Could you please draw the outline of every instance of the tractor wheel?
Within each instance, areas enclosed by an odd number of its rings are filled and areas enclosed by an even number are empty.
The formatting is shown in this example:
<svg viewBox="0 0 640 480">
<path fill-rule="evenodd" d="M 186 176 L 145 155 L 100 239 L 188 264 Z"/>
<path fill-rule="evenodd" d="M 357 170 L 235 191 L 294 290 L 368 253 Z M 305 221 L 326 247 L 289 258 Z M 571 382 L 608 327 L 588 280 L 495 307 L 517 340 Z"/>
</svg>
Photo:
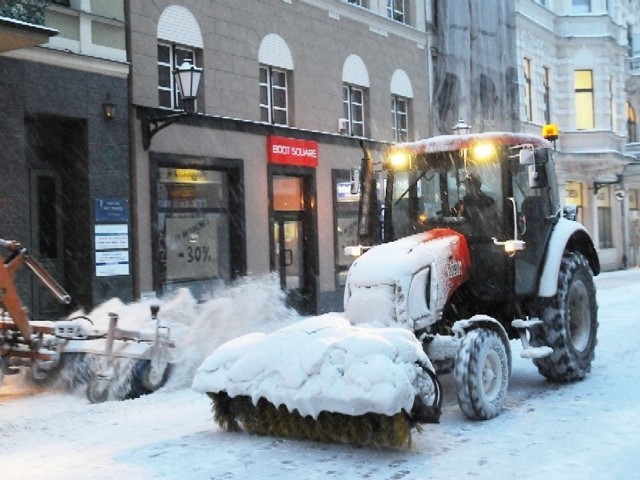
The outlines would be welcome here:
<svg viewBox="0 0 640 480">
<path fill-rule="evenodd" d="M 90 382 L 87 389 L 87 397 L 91 403 L 101 403 L 106 401 L 108 397 L 109 391 L 109 381 L 104 378 L 96 378 Z"/>
<path fill-rule="evenodd" d="M 468 418 L 476 420 L 486 420 L 495 417 L 502 411 L 506 396 L 509 376 L 508 356 L 505 344 L 499 335 L 494 331 L 482 328 L 478 328 L 468 332 L 464 337 L 456 357 L 454 372 L 458 402 L 461 409 Z"/>
<path fill-rule="evenodd" d="M 166 382 L 170 373 L 171 366 L 167 362 L 163 371 L 153 371 L 151 367 L 151 361 L 148 361 L 145 366 L 143 370 L 140 378 L 142 386 L 149 392 L 154 392 L 163 386 Z"/>
<path fill-rule="evenodd" d="M 166 364 L 166 367 L 163 372 L 152 372 L 150 360 L 138 360 L 135 365 L 132 372 L 130 389 L 127 398 L 135 398 L 155 392 L 165 384 L 169 376 L 171 368 L 171 364 Z"/>
<path fill-rule="evenodd" d="M 596 293 L 592 273 L 587 260 L 581 253 L 571 252 L 563 256 L 559 273 L 557 294 L 553 298 L 543 300 L 542 307 L 543 324 L 531 329 L 530 343 L 534 346 L 550 346 L 554 352 L 548 357 L 533 360 L 541 374 L 552 381 L 561 382 L 571 382 L 583 379 L 590 370 L 597 341 L 597 331 L 598 327 Z"/>
</svg>

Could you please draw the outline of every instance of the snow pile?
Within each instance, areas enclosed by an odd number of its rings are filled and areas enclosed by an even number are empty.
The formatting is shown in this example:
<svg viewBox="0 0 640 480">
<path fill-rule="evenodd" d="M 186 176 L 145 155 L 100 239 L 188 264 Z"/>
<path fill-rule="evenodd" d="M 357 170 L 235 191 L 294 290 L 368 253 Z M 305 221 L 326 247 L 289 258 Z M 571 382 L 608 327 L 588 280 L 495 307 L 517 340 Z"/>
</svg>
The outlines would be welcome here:
<svg viewBox="0 0 640 480">
<path fill-rule="evenodd" d="M 174 389 L 190 387 L 196 370 L 203 360 L 220 345 L 237 336 L 256 331 L 269 332 L 300 319 L 297 313 L 286 306 L 284 293 L 280 288 L 278 276 L 270 275 L 263 277 L 245 278 L 232 285 L 204 303 L 199 304 L 188 288 L 180 289 L 169 296 L 158 299 L 146 299 L 126 304 L 117 298 L 111 298 L 87 313 L 83 310 L 76 311 L 67 318 L 88 321 L 87 329 L 90 334 L 106 334 L 109 326 L 109 313 L 118 315 L 117 328 L 149 334 L 154 334 L 157 323 L 151 316 L 150 307 L 155 304 L 160 306 L 158 318 L 161 325 L 169 328 L 175 347 L 172 371 L 164 389 Z M 52 387 L 73 391 L 84 396 L 88 384 L 105 366 L 105 356 L 93 354 L 64 354 L 59 372 L 47 384 Z M 109 387 L 109 399 L 125 398 L 128 392 L 136 362 L 129 359 L 118 359 L 116 376 Z"/>
<path fill-rule="evenodd" d="M 424 368 L 433 369 L 420 344 L 412 333 L 402 328 L 381 328 L 351 325 L 347 319 L 335 313 L 331 313 L 298 322 L 269 334 L 253 333 L 233 340 L 223 345 L 207 358 L 197 371 L 192 387 L 201 393 L 226 391 L 231 397 L 250 396 L 255 405 L 262 396 L 277 406 L 285 404 L 290 412 L 296 409 L 303 416 L 309 415 L 316 418 L 322 410 L 356 416 L 371 412 L 391 416 L 403 410 L 410 412 L 416 395 L 433 400 L 433 384 Z"/>
</svg>

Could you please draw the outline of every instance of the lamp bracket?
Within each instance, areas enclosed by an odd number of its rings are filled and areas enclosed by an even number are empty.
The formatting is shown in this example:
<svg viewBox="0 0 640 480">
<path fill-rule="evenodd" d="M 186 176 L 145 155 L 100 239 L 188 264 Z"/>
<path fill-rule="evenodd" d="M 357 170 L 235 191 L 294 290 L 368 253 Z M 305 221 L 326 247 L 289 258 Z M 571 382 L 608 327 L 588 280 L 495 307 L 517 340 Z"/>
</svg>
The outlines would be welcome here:
<svg viewBox="0 0 640 480">
<path fill-rule="evenodd" d="M 616 175 L 617 179 L 614 181 L 599 182 L 595 181 L 593 183 L 594 194 L 597 195 L 598 191 L 602 188 L 606 186 L 617 184 L 621 184 L 623 179 L 621 174 Z"/>
<path fill-rule="evenodd" d="M 171 125 L 176 122 L 181 118 L 191 114 L 187 111 L 182 111 L 177 113 L 171 113 L 157 117 L 147 118 L 149 117 L 142 117 L 141 120 L 142 134 L 143 146 L 145 151 L 149 149 L 151 140 L 154 135 L 161 130 Z"/>
</svg>

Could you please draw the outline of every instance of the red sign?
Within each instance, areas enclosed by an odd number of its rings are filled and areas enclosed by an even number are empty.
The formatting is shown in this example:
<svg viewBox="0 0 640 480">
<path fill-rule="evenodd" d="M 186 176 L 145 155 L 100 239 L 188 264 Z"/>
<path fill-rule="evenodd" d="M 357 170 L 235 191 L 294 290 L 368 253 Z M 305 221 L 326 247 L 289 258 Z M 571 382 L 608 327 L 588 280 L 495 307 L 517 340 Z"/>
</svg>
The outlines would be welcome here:
<svg viewBox="0 0 640 480">
<path fill-rule="evenodd" d="M 300 166 L 309 167 L 318 167 L 318 142 L 275 136 L 269 136 L 267 140 L 268 156 L 268 163 L 275 164 Z"/>
</svg>

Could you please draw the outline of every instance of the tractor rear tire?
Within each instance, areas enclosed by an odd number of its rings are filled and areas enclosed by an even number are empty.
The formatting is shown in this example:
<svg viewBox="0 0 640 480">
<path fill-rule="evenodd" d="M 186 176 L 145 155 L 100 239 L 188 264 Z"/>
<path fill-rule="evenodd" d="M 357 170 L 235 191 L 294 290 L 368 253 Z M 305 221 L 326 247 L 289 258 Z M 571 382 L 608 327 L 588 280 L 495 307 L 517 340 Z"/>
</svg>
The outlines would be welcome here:
<svg viewBox="0 0 640 480">
<path fill-rule="evenodd" d="M 485 420 L 493 418 L 500 414 L 505 402 L 509 378 L 509 363 L 507 349 L 501 337 L 496 332 L 483 328 L 478 328 L 470 331 L 464 336 L 456 357 L 454 372 L 458 402 L 461 409 L 468 418 L 474 420 Z"/>
<path fill-rule="evenodd" d="M 554 350 L 550 356 L 533 360 L 540 373 L 551 381 L 564 383 L 582 380 L 590 370 L 595 354 L 598 326 L 596 292 L 592 272 L 586 258 L 578 252 L 567 252 L 562 258 L 558 280 L 558 288 L 555 297 L 542 300 L 542 325 L 532 328 L 530 343 L 534 346 L 549 346 Z"/>
</svg>

